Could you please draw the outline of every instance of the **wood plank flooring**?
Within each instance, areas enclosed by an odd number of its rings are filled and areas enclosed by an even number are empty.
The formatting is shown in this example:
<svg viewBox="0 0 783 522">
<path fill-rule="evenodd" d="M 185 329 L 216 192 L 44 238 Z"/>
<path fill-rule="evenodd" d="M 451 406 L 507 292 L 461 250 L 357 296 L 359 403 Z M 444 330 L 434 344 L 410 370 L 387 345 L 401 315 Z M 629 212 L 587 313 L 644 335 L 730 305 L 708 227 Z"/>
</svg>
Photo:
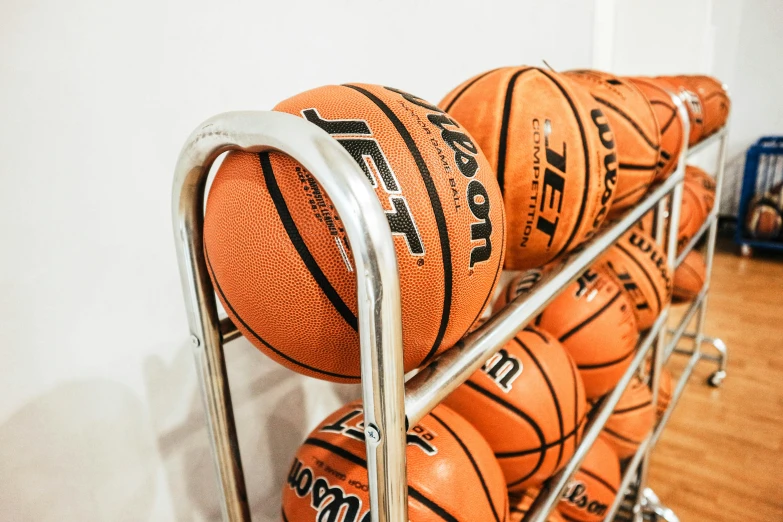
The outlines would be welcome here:
<svg viewBox="0 0 783 522">
<path fill-rule="evenodd" d="M 702 362 L 697 368 L 654 453 L 650 470 L 650 484 L 664 503 L 673 509 L 682 522 L 719 521 L 746 522 L 783 522 L 783 256 L 765 256 L 743 259 L 729 250 L 716 253 L 708 310 L 706 334 L 724 339 L 729 348 L 728 376 L 721 388 L 715 389 L 704 384 L 706 377 L 715 369 L 709 362 Z M 669 365 L 675 375 L 684 364 L 684 357 L 674 355 Z"/>
</svg>

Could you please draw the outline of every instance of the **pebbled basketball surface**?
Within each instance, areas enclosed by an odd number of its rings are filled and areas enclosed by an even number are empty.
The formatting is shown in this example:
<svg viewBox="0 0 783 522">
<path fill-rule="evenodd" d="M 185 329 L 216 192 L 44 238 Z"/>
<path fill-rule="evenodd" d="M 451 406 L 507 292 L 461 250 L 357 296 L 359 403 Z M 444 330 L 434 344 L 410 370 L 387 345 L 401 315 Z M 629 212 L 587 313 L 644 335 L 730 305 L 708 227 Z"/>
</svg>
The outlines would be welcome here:
<svg viewBox="0 0 783 522">
<path fill-rule="evenodd" d="M 508 518 L 508 497 L 502 473 L 487 443 L 469 423 L 443 405 L 439 405 L 407 433 L 408 500 L 410 520 L 420 522 L 505 522 Z M 306 439 L 295 456 L 286 482 L 283 486 L 282 515 L 283 522 L 369 522 L 368 479 L 362 408 L 357 402 L 343 407 L 324 420 Z"/>
<path fill-rule="evenodd" d="M 615 145 L 605 117 L 587 93 L 575 88 L 563 76 L 544 69 L 523 66 L 501 68 L 477 75 L 451 91 L 439 105 L 460 121 L 476 139 L 497 172 L 498 181 L 503 192 L 509 223 L 509 239 L 507 243 L 506 269 L 523 270 L 540 266 L 568 252 L 593 235 L 607 215 L 614 195 L 616 162 Z"/>
<path fill-rule="evenodd" d="M 385 210 L 390 229 L 394 240 L 400 277 L 405 370 L 411 370 L 457 342 L 487 306 L 502 265 L 505 236 L 505 220 L 502 199 L 492 168 L 465 130 L 441 110 L 414 96 L 391 88 L 362 84 L 320 87 L 283 101 L 274 109 L 299 115 L 333 135 L 358 162 Z M 279 153 L 231 153 L 226 157 L 212 185 L 207 203 L 204 227 L 205 250 L 210 272 L 221 302 L 242 333 L 270 357 L 293 370 L 322 379 L 351 382 L 360 380 L 355 262 L 341 219 L 313 175 L 292 159 Z"/>
</svg>

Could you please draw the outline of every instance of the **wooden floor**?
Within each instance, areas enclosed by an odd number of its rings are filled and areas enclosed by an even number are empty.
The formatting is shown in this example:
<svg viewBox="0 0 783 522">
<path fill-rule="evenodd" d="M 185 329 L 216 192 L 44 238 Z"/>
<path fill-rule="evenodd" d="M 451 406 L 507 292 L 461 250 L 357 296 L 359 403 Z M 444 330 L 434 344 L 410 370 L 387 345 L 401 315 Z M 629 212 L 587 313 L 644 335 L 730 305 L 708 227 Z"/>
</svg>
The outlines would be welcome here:
<svg viewBox="0 0 783 522">
<path fill-rule="evenodd" d="M 650 484 L 664 503 L 673 509 L 682 522 L 721 521 L 744 522 L 783 522 L 783 257 L 758 256 L 745 260 L 729 250 L 716 255 L 709 303 L 706 334 L 724 339 L 729 348 L 728 376 L 720 389 L 710 388 L 703 381 L 715 367 L 704 361 L 696 370 L 653 455 L 650 473 Z M 669 366 L 673 371 L 682 366 L 683 357 L 673 356 Z"/>
</svg>

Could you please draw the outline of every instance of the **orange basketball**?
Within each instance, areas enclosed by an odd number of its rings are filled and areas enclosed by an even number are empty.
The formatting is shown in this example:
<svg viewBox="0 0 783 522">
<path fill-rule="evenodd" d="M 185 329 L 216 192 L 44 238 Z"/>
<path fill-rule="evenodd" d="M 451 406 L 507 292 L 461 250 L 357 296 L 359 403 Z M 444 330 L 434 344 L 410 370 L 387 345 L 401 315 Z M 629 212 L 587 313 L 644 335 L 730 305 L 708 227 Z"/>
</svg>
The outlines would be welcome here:
<svg viewBox="0 0 783 522">
<path fill-rule="evenodd" d="M 603 521 L 618 492 L 621 480 L 619 461 L 617 456 L 609 444 L 602 439 L 598 438 L 564 492 L 563 497 L 559 504 L 559 508 L 565 520 L 581 522 L 598 522 Z"/>
<path fill-rule="evenodd" d="M 690 147 L 700 141 L 704 135 L 704 124 L 702 103 L 697 93 L 691 90 L 687 84 L 683 82 L 681 77 L 671 76 L 661 76 L 653 79 L 656 83 L 660 83 L 663 87 L 671 90 L 680 97 L 686 107 L 689 116 L 690 124 L 690 130 L 688 142 Z"/>
<path fill-rule="evenodd" d="M 509 522 L 522 522 L 529 509 L 540 492 L 534 487 L 517 494 L 510 494 L 509 498 L 510 508 L 510 515 Z M 547 522 L 566 522 L 556 509 L 547 517 Z"/>
<path fill-rule="evenodd" d="M 705 219 L 713 209 L 715 202 L 716 183 L 715 179 L 699 167 L 688 165 L 685 171 L 685 179 L 684 183 L 689 186 L 699 197 L 699 199 Z"/>
<path fill-rule="evenodd" d="M 606 424 L 601 435 L 612 447 L 620 459 L 625 459 L 634 455 L 637 449 L 653 427 L 655 420 L 655 409 L 652 403 L 652 395 L 649 387 L 639 377 L 634 377 L 622 395 L 613 412 Z"/>
<path fill-rule="evenodd" d="M 660 155 L 660 134 L 655 114 L 645 95 L 632 83 L 607 73 L 587 70 L 568 72 L 564 75 L 587 88 L 606 115 L 616 140 L 619 161 L 617 173 L 617 185 L 612 210 L 613 215 L 631 206 L 642 198 L 653 181 L 656 177 Z"/>
<path fill-rule="evenodd" d="M 469 423 L 441 404 L 410 430 L 407 436 L 407 454 L 409 518 L 411 522 L 440 522 L 446 520 L 503 522 L 508 518 L 508 499 L 502 472 L 487 443 Z M 369 522 L 368 478 L 361 403 L 355 402 L 340 409 L 328 417 L 311 433 L 297 452 L 283 488 L 282 517 L 285 522 Z"/>
<path fill-rule="evenodd" d="M 574 359 L 584 382 L 587 398 L 595 398 L 603 395 L 613 388 L 626 370 L 634 356 L 638 334 L 631 303 L 617 282 L 604 269 L 590 269 L 585 271 L 579 279 L 567 287 L 549 304 L 535 321 L 536 326 L 548 331 L 559 340 Z"/>
<path fill-rule="evenodd" d="M 657 416 L 661 417 L 665 412 L 672 399 L 673 387 L 671 372 L 667 369 L 663 368 L 660 376 L 657 409 Z"/>
<path fill-rule="evenodd" d="M 331 133 L 360 164 L 386 212 L 390 228 L 377 233 L 393 233 L 400 276 L 405 370 L 411 370 L 452 345 L 468 330 L 488 303 L 502 266 L 505 227 L 502 199 L 493 170 L 470 136 L 449 115 L 411 95 L 380 86 L 356 84 L 316 88 L 279 103 L 275 110 L 298 114 Z M 211 277 L 223 306 L 242 333 L 270 357 L 299 373 L 334 381 L 359 381 L 360 373 L 356 286 L 353 256 L 339 217 L 314 177 L 294 160 L 279 153 L 230 153 L 220 167 L 209 194 L 204 225 L 205 252 Z"/>
<path fill-rule="evenodd" d="M 614 190 L 616 159 L 613 137 L 605 117 L 592 99 L 558 74 L 532 67 L 509 67 L 486 72 L 467 81 L 448 94 L 439 104 L 470 131 L 496 171 L 506 206 L 509 229 L 505 263 L 507 269 L 520 270 L 541 266 L 574 248 L 593 234 L 603 221 L 612 202 Z"/>
<path fill-rule="evenodd" d="M 560 344 L 549 334 L 533 328 L 527 328 L 520 332 L 467 381 L 446 398 L 444 403 L 469 421 L 488 441 L 501 465 L 510 491 L 520 491 L 540 484 L 560 469 L 572 455 L 580 439 L 586 412 L 584 388 L 574 363 Z"/>
<path fill-rule="evenodd" d="M 637 229 L 633 228 L 622 236 L 618 242 L 606 252 L 596 265 L 607 268 L 612 274 L 616 276 L 632 302 L 634 312 L 639 330 L 645 330 L 651 327 L 664 307 L 670 300 L 672 285 L 671 276 L 664 251 L 649 234 Z"/>
<path fill-rule="evenodd" d="M 745 221 L 745 229 L 751 237 L 762 239 L 773 239 L 779 237 L 783 229 L 783 215 L 778 209 L 779 203 L 773 194 L 762 193 L 755 196 L 751 199 Z"/>
<path fill-rule="evenodd" d="M 691 240 L 701 227 L 707 218 L 707 214 L 705 214 L 705 206 L 700 195 L 700 190 L 691 183 L 684 183 L 682 197 L 678 229 L 678 237 L 677 239 L 678 251 L 682 250 Z"/>
<path fill-rule="evenodd" d="M 687 86 L 689 90 L 696 93 L 702 105 L 704 126 L 702 137 L 706 137 L 712 134 L 723 126 L 727 121 L 730 110 L 731 103 L 725 90 L 723 84 L 713 77 L 702 75 L 680 76 L 679 78 Z"/>
<path fill-rule="evenodd" d="M 647 78 L 626 78 L 632 83 L 644 94 L 653 109 L 660 134 L 660 158 L 655 179 L 660 182 L 665 179 L 675 170 L 683 143 L 683 125 L 677 107 L 672 100 L 670 91 L 666 90 L 662 85 Z"/>
<path fill-rule="evenodd" d="M 548 271 L 545 266 L 540 268 L 535 268 L 523 271 L 515 276 L 498 295 L 493 304 L 493 311 L 499 310 L 515 298 L 520 295 L 527 293 L 534 288 L 537 283 L 541 280 L 544 274 Z"/>
<path fill-rule="evenodd" d="M 706 264 L 703 255 L 696 250 L 692 250 L 675 270 L 673 282 L 673 299 L 677 301 L 692 301 L 700 292 L 704 284 L 706 277 Z"/>
</svg>

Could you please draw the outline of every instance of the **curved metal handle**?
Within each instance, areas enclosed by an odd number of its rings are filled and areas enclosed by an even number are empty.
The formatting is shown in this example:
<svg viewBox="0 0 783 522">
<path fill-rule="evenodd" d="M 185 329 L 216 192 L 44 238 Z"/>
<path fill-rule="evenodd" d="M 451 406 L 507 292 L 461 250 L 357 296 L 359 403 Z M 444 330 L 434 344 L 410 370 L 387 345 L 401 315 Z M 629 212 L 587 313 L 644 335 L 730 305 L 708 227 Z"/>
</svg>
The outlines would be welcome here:
<svg viewBox="0 0 783 522">
<path fill-rule="evenodd" d="M 318 127 L 293 115 L 274 112 L 247 111 L 221 114 L 206 121 L 195 130 L 185 143 L 176 166 L 172 200 L 175 239 L 192 340 L 194 345 L 213 450 L 220 479 L 224 520 L 246 522 L 250 519 L 223 352 L 214 291 L 205 266 L 202 234 L 205 185 L 211 165 L 220 154 L 229 150 L 256 152 L 270 150 L 282 152 L 296 159 L 317 179 L 331 199 L 343 222 L 353 252 L 357 278 L 358 313 L 365 425 L 374 430 L 367 438 L 367 459 L 373 522 L 407 521 L 407 509 L 403 369 L 399 275 L 393 240 L 381 205 L 360 167 L 339 143 Z"/>
</svg>

